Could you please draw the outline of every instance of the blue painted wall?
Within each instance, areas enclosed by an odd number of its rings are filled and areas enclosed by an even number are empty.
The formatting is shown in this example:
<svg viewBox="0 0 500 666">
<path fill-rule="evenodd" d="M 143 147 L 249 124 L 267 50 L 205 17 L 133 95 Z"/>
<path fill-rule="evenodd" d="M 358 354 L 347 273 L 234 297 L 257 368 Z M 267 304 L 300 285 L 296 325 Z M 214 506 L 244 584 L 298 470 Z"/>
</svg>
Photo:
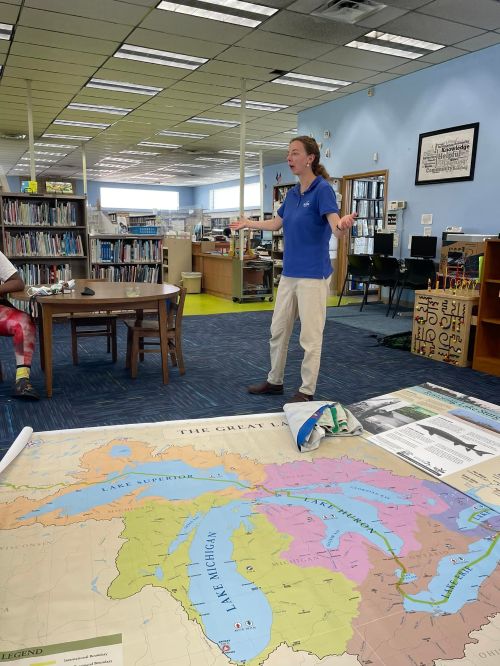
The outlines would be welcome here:
<svg viewBox="0 0 500 666">
<path fill-rule="evenodd" d="M 498 113 L 500 106 L 500 46 L 494 46 L 377 86 L 373 97 L 368 97 L 366 90 L 299 113 L 299 133 L 310 134 L 323 143 L 323 151 L 330 147 L 333 157 L 321 160 L 333 176 L 385 169 L 389 170 L 388 200 L 407 200 L 408 206 L 404 213 L 403 256 L 408 256 L 408 235 L 422 235 L 421 214 L 433 213 L 432 235 L 440 236 L 448 225 L 460 226 L 468 233 L 500 233 L 500 207 L 497 195 L 499 190 L 500 140 Z M 414 184 L 419 134 L 473 122 L 480 122 L 474 181 L 418 186 Z M 326 129 L 331 130 L 331 139 L 323 139 Z M 378 162 L 373 161 L 373 152 L 378 152 Z"/>
</svg>

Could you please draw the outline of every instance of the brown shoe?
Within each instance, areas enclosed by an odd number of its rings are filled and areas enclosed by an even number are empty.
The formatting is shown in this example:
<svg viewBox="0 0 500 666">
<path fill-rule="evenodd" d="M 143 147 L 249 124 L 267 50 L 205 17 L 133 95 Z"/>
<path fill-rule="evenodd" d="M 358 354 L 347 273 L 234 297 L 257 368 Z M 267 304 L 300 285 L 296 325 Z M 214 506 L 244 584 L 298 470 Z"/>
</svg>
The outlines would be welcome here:
<svg viewBox="0 0 500 666">
<path fill-rule="evenodd" d="M 290 403 L 299 402 L 304 402 L 311 401 L 315 398 L 314 397 L 313 395 L 306 394 L 300 391 L 297 391 L 288 402 Z"/>
<path fill-rule="evenodd" d="M 266 381 L 259 384 L 252 385 L 248 387 L 248 391 L 250 394 L 261 395 L 279 395 L 283 394 L 283 385 L 275 385 Z"/>
</svg>

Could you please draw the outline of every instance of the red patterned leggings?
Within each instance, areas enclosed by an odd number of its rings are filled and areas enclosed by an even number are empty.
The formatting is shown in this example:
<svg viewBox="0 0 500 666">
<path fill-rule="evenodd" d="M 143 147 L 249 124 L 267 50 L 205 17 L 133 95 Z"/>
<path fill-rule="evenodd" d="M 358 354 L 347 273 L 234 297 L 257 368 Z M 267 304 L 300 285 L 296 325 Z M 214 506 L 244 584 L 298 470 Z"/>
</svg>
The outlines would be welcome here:
<svg viewBox="0 0 500 666">
<path fill-rule="evenodd" d="M 15 308 L 2 305 L 0 305 L 0 336 L 8 336 L 13 337 L 16 360 L 16 366 L 31 366 L 32 358 L 34 350 L 36 337 L 36 328 L 29 315 Z"/>
</svg>

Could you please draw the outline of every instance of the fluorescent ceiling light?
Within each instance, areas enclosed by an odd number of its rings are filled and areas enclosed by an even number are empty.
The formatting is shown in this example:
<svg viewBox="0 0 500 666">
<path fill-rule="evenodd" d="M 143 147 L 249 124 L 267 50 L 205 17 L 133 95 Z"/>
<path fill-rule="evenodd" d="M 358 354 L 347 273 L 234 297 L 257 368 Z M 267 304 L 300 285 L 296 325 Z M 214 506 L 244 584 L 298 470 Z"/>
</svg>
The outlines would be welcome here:
<svg viewBox="0 0 500 666">
<path fill-rule="evenodd" d="M 53 156 L 62 157 L 67 155 L 69 153 L 65 152 L 63 153 L 51 152 L 35 150 L 35 155 L 49 156 Z"/>
<path fill-rule="evenodd" d="M 176 3 L 164 1 L 160 2 L 156 9 L 192 15 L 201 18 L 236 24 L 253 28 L 259 26 L 264 17 L 271 16 L 279 10 L 277 9 L 238 0 L 220 0 L 217 2 L 210 0 L 185 0 L 181 3 Z"/>
<path fill-rule="evenodd" d="M 103 157 L 102 159 L 101 157 L 101 162 L 105 161 L 132 164 L 138 164 L 142 163 L 142 160 L 133 159 L 129 158 L 109 157 Z"/>
<path fill-rule="evenodd" d="M 281 84 L 333 92 L 342 86 L 350 85 L 353 82 L 326 78 L 306 75 L 297 73 L 288 73 L 278 78 L 273 80 L 272 83 Z"/>
<path fill-rule="evenodd" d="M 373 51 L 410 59 L 415 59 L 434 51 L 444 48 L 444 45 L 437 44 L 373 30 L 362 37 L 347 44 L 345 46 L 364 50 Z"/>
<path fill-rule="evenodd" d="M 146 156 L 157 156 L 161 154 L 157 152 L 143 151 L 123 150 L 118 152 L 120 152 L 120 154 L 141 155 Z"/>
<path fill-rule="evenodd" d="M 165 167 L 161 167 L 156 170 L 159 172 L 167 172 L 178 173 L 182 173 L 184 174 L 189 173 L 189 171 L 172 166 L 173 167 L 166 166 Z"/>
<path fill-rule="evenodd" d="M 211 157 L 198 157 L 194 159 L 197 161 L 202 161 L 215 162 L 221 164 L 234 164 L 234 160 L 232 159 L 219 158 Z"/>
<path fill-rule="evenodd" d="M 180 68 L 193 70 L 197 68 L 208 61 L 208 59 L 191 56 L 153 49 L 128 44 L 124 44 L 115 52 L 114 57 L 129 59 Z"/>
<path fill-rule="evenodd" d="M 67 109 L 72 110 L 84 111 L 124 116 L 131 112 L 134 109 L 130 108 L 124 108 L 112 106 L 104 105 L 85 104 L 75 103 L 70 103 L 67 107 Z"/>
<path fill-rule="evenodd" d="M 58 161 L 59 160 L 49 158 L 35 157 L 35 162 L 41 163 L 45 162 L 50 163 L 54 163 Z M 20 157 L 21 161 L 29 161 L 31 160 L 30 156 L 24 156 Z"/>
<path fill-rule="evenodd" d="M 78 121 L 59 120 L 55 120 L 52 124 L 57 125 L 79 127 L 97 129 L 107 129 L 112 124 L 101 123 L 97 123 Z"/>
<path fill-rule="evenodd" d="M 285 134 L 296 135 L 298 134 L 298 130 L 296 129 L 293 129 L 282 132 Z"/>
<path fill-rule="evenodd" d="M 13 31 L 13 25 L 10 24 L 0 23 L 0 40 L 7 40 L 7 41 L 11 40 Z"/>
<path fill-rule="evenodd" d="M 176 162 L 175 166 L 182 167 L 195 168 L 199 169 L 200 168 L 208 168 L 209 165 L 202 165 L 190 163 L 180 163 Z"/>
<path fill-rule="evenodd" d="M 37 146 L 41 147 L 62 148 L 66 148 L 75 149 L 76 147 L 77 146 L 66 144 L 58 144 L 39 142 L 35 142 L 34 145 Z"/>
<path fill-rule="evenodd" d="M 266 141 L 259 141 L 255 140 L 257 141 L 248 141 L 249 145 L 257 145 L 275 148 L 287 148 L 289 144 L 287 143 L 278 142 Z"/>
<path fill-rule="evenodd" d="M 201 117 L 193 117 L 185 122 L 194 123 L 212 125 L 216 126 L 232 128 L 239 126 L 241 124 L 237 121 L 233 121 L 218 119 L 207 118 Z"/>
<path fill-rule="evenodd" d="M 172 144 L 157 142 L 143 141 L 137 144 L 140 146 L 144 146 L 164 148 L 174 149 L 179 148 L 182 146 L 177 144 Z"/>
<path fill-rule="evenodd" d="M 86 141 L 90 140 L 95 137 L 88 136 L 66 135 L 67 134 L 44 133 L 41 138 L 50 138 L 67 140 Z"/>
<path fill-rule="evenodd" d="M 210 135 L 203 134 L 184 132 L 178 131 L 162 130 L 156 133 L 162 136 L 169 136 L 186 138 L 199 139 L 205 138 Z"/>
<path fill-rule="evenodd" d="M 246 105 L 245 105 L 247 109 L 267 111 L 271 112 L 278 111 L 288 108 L 287 105 L 274 104 L 270 103 L 256 101 L 246 100 Z M 223 102 L 223 106 L 236 107 L 241 108 L 241 99 L 238 98 L 234 98 L 224 103 Z"/>
<path fill-rule="evenodd" d="M 219 153 L 222 154 L 234 155 L 238 156 L 240 155 L 240 151 L 236 150 L 220 150 Z M 245 150 L 245 156 L 258 156 L 259 153 L 255 152 L 246 152 Z"/>
<path fill-rule="evenodd" d="M 138 94 L 150 96 L 153 96 L 164 90 L 160 87 L 150 86 L 110 80 L 105 80 L 96 78 L 92 78 L 86 86 L 90 88 L 96 88 L 118 92 Z"/>
</svg>

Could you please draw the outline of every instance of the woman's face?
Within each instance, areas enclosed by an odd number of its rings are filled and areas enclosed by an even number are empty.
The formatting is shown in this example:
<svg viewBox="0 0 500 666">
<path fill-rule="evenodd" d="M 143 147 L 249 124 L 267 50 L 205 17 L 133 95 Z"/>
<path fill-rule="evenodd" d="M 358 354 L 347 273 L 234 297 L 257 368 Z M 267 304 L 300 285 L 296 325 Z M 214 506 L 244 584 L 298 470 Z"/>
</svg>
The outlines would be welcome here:
<svg viewBox="0 0 500 666">
<path fill-rule="evenodd" d="M 288 153 L 287 157 L 288 165 L 294 175 L 299 176 L 299 177 L 305 173 L 310 172 L 310 166 L 313 161 L 313 155 L 308 155 L 304 145 L 301 141 L 292 141 L 289 145 Z"/>
</svg>

